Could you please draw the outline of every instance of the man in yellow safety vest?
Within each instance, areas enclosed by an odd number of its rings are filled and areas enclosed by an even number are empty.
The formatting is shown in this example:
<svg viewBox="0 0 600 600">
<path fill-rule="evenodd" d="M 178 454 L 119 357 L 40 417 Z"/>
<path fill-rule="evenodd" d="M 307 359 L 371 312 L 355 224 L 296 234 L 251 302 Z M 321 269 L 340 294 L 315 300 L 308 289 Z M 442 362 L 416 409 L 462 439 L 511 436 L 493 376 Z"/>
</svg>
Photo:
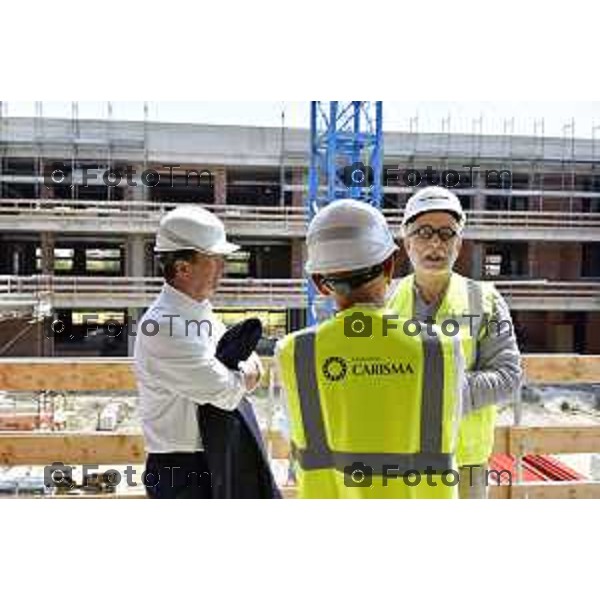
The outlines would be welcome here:
<svg viewBox="0 0 600 600">
<path fill-rule="evenodd" d="M 385 307 L 386 292 L 392 277 L 397 246 L 381 212 L 364 202 L 338 199 L 319 212 L 310 224 L 307 239 L 308 259 L 306 269 L 321 294 L 334 298 L 338 313 L 317 326 L 290 334 L 278 343 L 276 354 L 282 386 L 288 400 L 292 447 L 301 498 L 455 498 L 458 494 L 458 475 L 454 457 L 461 409 L 460 392 L 463 385 L 464 366 L 458 340 L 418 321 L 400 322 Z"/>
<path fill-rule="evenodd" d="M 513 399 L 519 390 L 522 374 L 520 355 L 509 310 L 505 302 L 491 282 L 476 282 L 452 271 L 461 248 L 465 215 L 458 197 L 446 188 L 432 186 L 421 189 L 408 200 L 403 219 L 404 246 L 415 272 L 400 280 L 393 291 L 387 306 L 401 318 L 416 318 L 443 326 L 446 334 L 457 333 L 461 341 L 467 373 L 462 394 L 464 417 L 460 425 L 457 458 L 460 469 L 460 498 L 487 498 L 488 471 L 487 467 L 493 447 L 497 405 Z"/>
</svg>

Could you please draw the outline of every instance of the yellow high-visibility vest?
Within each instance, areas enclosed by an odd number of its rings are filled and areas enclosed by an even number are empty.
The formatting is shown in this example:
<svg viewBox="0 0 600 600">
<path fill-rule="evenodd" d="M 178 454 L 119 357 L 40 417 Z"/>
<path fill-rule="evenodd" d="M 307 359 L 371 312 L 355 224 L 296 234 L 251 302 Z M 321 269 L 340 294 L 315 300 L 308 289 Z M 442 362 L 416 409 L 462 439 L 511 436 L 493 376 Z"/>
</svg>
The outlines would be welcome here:
<svg viewBox="0 0 600 600">
<path fill-rule="evenodd" d="M 386 310 L 360 306 L 341 312 L 320 325 L 288 335 L 278 344 L 277 353 L 279 371 L 288 402 L 293 455 L 296 463 L 300 498 L 455 498 L 458 494 L 455 454 L 460 406 L 458 400 L 463 379 L 463 362 L 459 341 L 443 336 L 437 329 L 429 336 L 424 327 L 420 335 L 406 335 L 400 322 L 394 322 L 395 328 L 387 327 Z"/>
<path fill-rule="evenodd" d="M 444 320 L 457 321 L 460 326 L 459 334 L 467 371 L 472 369 L 476 363 L 478 342 L 485 333 L 486 329 L 484 325 L 492 318 L 495 292 L 492 282 L 478 282 L 453 272 L 446 293 L 436 313 L 433 317 L 439 327 Z M 493 448 L 497 409 L 495 405 L 490 405 L 465 415 L 460 424 L 457 457 L 459 466 L 484 464 L 488 461 Z M 409 275 L 400 280 L 388 303 L 388 308 L 403 318 L 413 318 L 415 311 L 414 275 Z M 450 326 L 447 331 L 454 330 Z"/>
</svg>

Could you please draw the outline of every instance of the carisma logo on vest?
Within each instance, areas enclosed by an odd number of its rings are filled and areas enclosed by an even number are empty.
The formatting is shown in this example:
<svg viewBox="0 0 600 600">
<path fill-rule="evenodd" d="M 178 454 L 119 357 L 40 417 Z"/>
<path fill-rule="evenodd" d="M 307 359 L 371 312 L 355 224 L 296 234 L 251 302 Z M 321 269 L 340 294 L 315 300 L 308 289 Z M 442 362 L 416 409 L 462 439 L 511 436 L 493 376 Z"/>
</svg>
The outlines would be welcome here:
<svg viewBox="0 0 600 600">
<path fill-rule="evenodd" d="M 347 373 L 347 362 L 343 358 L 334 356 L 326 359 L 323 364 L 322 369 L 323 374 L 328 381 L 338 381 L 344 379 Z"/>
<path fill-rule="evenodd" d="M 335 382 L 343 380 L 349 375 L 358 377 L 381 376 L 413 375 L 415 371 L 413 366 L 410 362 L 392 361 L 378 357 L 347 359 L 337 356 L 333 356 L 326 359 L 323 363 L 322 368 L 322 372 L 324 376 L 328 381 Z"/>
<path fill-rule="evenodd" d="M 371 360 L 373 361 L 358 361 L 352 364 L 351 369 L 352 374 L 358 376 L 371 376 L 394 375 L 399 375 L 414 374 L 414 369 L 410 363 Z"/>
</svg>

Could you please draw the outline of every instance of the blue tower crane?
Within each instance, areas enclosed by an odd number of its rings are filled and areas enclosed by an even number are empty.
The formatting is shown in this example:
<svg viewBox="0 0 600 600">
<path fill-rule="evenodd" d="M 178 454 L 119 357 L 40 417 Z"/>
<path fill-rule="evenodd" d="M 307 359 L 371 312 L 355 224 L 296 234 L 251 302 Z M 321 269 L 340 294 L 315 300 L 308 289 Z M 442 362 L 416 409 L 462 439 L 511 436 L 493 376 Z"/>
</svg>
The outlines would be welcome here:
<svg viewBox="0 0 600 600">
<path fill-rule="evenodd" d="M 328 102 L 312 101 L 310 114 L 311 148 L 309 175 L 309 191 L 306 201 L 306 211 L 308 222 L 327 204 L 341 198 L 352 198 L 370 203 L 377 208 L 381 208 L 383 193 L 382 179 L 383 165 L 382 102 L 355 101 L 345 102 L 332 101 Z M 307 305 L 307 321 L 310 326 L 332 314 L 331 302 L 317 302 L 316 291 L 311 281 L 306 280 Z"/>
</svg>

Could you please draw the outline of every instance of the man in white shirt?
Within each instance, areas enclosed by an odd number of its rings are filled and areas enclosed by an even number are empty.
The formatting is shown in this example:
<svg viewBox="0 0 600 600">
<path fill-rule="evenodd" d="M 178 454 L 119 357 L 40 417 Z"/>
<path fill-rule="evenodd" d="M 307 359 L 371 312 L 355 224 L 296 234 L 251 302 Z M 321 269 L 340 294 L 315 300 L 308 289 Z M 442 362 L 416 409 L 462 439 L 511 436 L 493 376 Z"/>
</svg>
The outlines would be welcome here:
<svg viewBox="0 0 600 600">
<path fill-rule="evenodd" d="M 136 329 L 134 364 L 140 398 L 140 413 L 147 457 L 143 483 L 150 498 L 210 498 L 210 476 L 205 459 L 197 421 L 197 405 L 210 403 L 224 410 L 234 410 L 244 395 L 256 388 L 263 370 L 255 353 L 236 370 L 227 369 L 215 356 L 216 346 L 226 327 L 213 312 L 210 300 L 217 288 L 223 272 L 224 257 L 239 248 L 226 240 L 223 223 L 215 216 L 201 207 L 183 205 L 168 213 L 160 223 L 155 245 L 163 271 L 165 283 L 160 294 L 142 318 Z"/>
</svg>

